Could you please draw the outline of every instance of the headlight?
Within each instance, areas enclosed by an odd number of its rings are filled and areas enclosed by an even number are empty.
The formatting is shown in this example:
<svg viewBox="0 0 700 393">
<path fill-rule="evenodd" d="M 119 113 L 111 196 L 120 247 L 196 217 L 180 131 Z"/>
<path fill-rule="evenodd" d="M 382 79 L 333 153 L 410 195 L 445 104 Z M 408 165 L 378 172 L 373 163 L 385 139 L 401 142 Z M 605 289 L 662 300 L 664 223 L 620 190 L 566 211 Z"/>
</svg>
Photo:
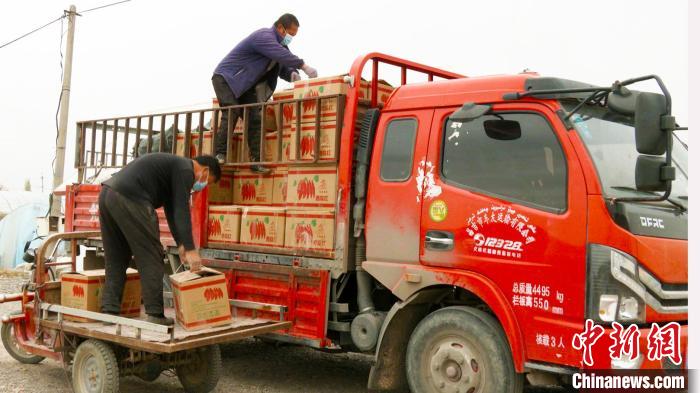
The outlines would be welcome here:
<svg viewBox="0 0 700 393">
<path fill-rule="evenodd" d="M 645 322 L 645 311 L 646 305 L 644 301 L 645 287 L 639 280 L 638 267 L 637 261 L 631 256 L 616 249 L 592 243 L 589 247 L 588 259 L 587 300 L 587 317 L 600 322 L 608 322 L 616 321 L 622 323 Z"/>
<path fill-rule="evenodd" d="M 637 358 L 633 359 L 632 360 L 630 355 L 626 353 L 622 353 L 619 359 L 611 359 L 611 369 L 637 369 L 640 367 L 644 357 L 642 354 L 637 354 Z"/>
</svg>

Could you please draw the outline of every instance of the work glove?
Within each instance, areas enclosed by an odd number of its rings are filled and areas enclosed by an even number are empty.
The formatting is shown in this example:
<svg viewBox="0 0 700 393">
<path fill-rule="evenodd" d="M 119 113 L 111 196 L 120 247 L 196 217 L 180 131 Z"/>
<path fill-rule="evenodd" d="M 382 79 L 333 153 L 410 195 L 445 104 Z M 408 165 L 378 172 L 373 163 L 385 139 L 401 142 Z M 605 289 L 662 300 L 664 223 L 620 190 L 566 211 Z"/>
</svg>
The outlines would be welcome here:
<svg viewBox="0 0 700 393">
<path fill-rule="evenodd" d="M 301 78 L 298 72 L 296 72 L 292 71 L 290 76 L 291 82 L 293 82 L 301 80 Z"/>
<path fill-rule="evenodd" d="M 301 68 L 304 73 L 310 78 L 315 78 L 319 75 L 318 74 L 316 69 L 306 64 L 303 64 Z"/>
</svg>

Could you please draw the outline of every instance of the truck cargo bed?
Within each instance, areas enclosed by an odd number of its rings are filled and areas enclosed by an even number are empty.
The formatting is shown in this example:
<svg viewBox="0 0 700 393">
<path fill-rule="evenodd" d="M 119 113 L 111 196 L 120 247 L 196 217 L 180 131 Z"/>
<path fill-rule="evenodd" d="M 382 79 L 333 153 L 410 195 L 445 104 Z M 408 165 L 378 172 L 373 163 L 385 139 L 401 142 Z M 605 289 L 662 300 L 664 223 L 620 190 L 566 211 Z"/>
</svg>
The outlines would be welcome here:
<svg viewBox="0 0 700 393">
<path fill-rule="evenodd" d="M 276 321 L 251 317 L 233 317 L 229 324 L 192 331 L 186 330 L 176 323 L 172 331 L 162 332 L 98 321 L 92 322 L 76 322 L 58 318 L 58 314 L 49 314 L 49 316 L 41 319 L 40 325 L 45 328 L 59 330 L 79 336 L 93 338 L 115 343 L 129 348 L 156 353 L 170 353 L 209 345 L 226 343 L 236 341 L 250 337 L 290 328 L 292 323 L 288 321 Z M 174 318 L 174 309 L 165 309 L 165 315 Z M 49 306 L 48 310 L 51 311 L 50 304 L 43 307 Z"/>
</svg>

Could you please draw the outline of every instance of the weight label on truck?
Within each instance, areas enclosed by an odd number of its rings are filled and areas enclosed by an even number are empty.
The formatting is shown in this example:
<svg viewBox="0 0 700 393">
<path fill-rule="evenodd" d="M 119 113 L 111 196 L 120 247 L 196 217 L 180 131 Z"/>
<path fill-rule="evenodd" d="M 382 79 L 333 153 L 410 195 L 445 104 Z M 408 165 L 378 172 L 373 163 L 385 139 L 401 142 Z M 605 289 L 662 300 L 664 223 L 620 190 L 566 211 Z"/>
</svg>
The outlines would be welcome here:
<svg viewBox="0 0 700 393">
<path fill-rule="evenodd" d="M 528 246 L 536 241 L 537 227 L 530 222 L 530 218 L 509 207 L 497 206 L 492 206 L 488 208 L 481 208 L 467 219 L 466 233 L 473 239 L 473 252 L 475 253 L 504 258 L 521 259 Z"/>
</svg>

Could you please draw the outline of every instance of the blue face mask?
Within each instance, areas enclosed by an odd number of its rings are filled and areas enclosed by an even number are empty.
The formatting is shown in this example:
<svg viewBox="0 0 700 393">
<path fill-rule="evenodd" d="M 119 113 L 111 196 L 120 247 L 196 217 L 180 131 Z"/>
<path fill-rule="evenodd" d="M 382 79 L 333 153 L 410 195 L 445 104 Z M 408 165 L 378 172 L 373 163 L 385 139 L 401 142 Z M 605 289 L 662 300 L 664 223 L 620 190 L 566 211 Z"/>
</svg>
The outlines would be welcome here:
<svg viewBox="0 0 700 393">
<path fill-rule="evenodd" d="M 281 44 L 284 46 L 288 46 L 292 41 L 292 39 L 293 37 L 285 31 L 285 35 L 286 34 L 283 38 Z"/>
<path fill-rule="evenodd" d="M 201 181 L 201 176 L 200 179 L 193 184 L 192 189 L 193 192 L 199 192 L 206 188 L 208 184 L 208 172 L 207 175 L 204 181 Z"/>
</svg>

